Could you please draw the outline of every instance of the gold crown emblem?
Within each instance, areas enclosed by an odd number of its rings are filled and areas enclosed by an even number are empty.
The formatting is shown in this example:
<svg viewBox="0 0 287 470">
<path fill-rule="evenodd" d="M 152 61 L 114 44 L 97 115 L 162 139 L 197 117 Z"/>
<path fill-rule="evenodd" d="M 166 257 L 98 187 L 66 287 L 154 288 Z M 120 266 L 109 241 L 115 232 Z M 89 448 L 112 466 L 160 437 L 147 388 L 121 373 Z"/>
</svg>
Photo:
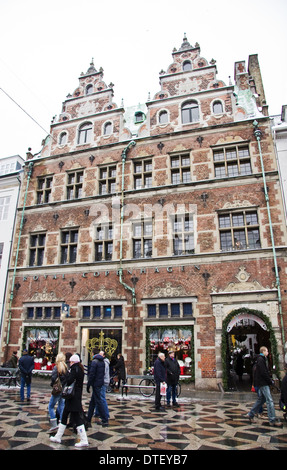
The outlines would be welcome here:
<svg viewBox="0 0 287 470">
<path fill-rule="evenodd" d="M 90 356 L 91 361 L 94 355 L 93 351 L 96 347 L 99 351 L 104 351 L 106 356 L 109 358 L 111 358 L 113 354 L 116 350 L 118 345 L 118 342 L 114 339 L 107 337 L 109 338 L 104 338 L 104 333 L 105 332 L 101 331 L 98 338 L 94 338 L 87 340 L 86 345 L 87 351 L 88 349 Z"/>
</svg>

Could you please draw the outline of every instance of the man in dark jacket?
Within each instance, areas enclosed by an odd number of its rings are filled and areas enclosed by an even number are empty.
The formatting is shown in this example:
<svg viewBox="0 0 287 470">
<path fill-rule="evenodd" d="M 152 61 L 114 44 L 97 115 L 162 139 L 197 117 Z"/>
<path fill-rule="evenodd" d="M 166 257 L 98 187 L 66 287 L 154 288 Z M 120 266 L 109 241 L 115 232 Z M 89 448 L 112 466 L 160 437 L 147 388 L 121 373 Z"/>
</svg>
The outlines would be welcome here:
<svg viewBox="0 0 287 470">
<path fill-rule="evenodd" d="M 167 404 L 169 407 L 171 399 L 172 397 L 172 402 L 173 406 L 179 406 L 177 402 L 176 401 L 176 388 L 179 381 L 180 371 L 180 367 L 175 355 L 174 351 L 170 350 L 172 351 L 169 351 L 168 356 L 165 361 L 166 366 L 167 378 Z"/>
<path fill-rule="evenodd" d="M 89 394 L 91 385 L 93 389 L 92 397 L 90 401 L 87 419 L 90 424 L 94 411 L 96 405 L 97 409 L 102 420 L 102 426 L 108 426 L 108 415 L 102 401 L 101 396 L 101 389 L 104 384 L 105 368 L 104 358 L 101 354 L 96 354 L 93 358 L 89 372 L 88 376 L 87 391 Z"/>
<path fill-rule="evenodd" d="M 32 372 L 34 368 L 34 359 L 32 356 L 28 355 L 28 351 L 24 349 L 22 357 L 19 360 L 18 366 L 20 370 L 21 374 L 20 393 L 20 397 L 21 401 L 24 401 L 24 392 L 25 384 L 27 387 L 27 401 L 30 401 L 31 390 L 31 386 Z"/>
<path fill-rule="evenodd" d="M 166 382 L 166 375 L 165 358 L 165 354 L 163 353 L 159 353 L 157 358 L 154 364 L 154 379 L 156 383 L 155 398 L 155 409 L 159 411 L 164 411 L 164 409 L 161 405 L 161 395 L 160 391 L 161 383 L 165 384 Z"/>
<path fill-rule="evenodd" d="M 247 416 L 252 423 L 255 414 L 257 414 L 261 406 L 266 402 L 267 408 L 268 417 L 270 426 L 282 426 L 276 420 L 274 404 L 269 386 L 272 385 L 273 381 L 270 376 L 268 369 L 267 364 L 268 349 L 264 346 L 260 348 L 260 354 L 257 359 L 256 366 L 254 369 L 254 386 L 258 388 L 258 397 L 256 402 L 250 411 Z"/>
</svg>

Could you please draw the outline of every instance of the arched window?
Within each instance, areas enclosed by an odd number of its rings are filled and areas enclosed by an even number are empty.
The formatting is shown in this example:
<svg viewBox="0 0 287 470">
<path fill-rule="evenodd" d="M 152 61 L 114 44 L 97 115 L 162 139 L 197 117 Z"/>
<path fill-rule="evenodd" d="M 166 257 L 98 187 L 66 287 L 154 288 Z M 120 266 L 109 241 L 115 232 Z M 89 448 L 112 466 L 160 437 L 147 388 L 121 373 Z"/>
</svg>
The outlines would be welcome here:
<svg viewBox="0 0 287 470">
<path fill-rule="evenodd" d="M 78 139 L 78 144 L 84 144 L 92 141 L 92 123 L 85 123 L 79 128 Z"/>
<path fill-rule="evenodd" d="M 59 145 L 65 145 L 67 142 L 67 132 L 63 132 L 60 134 L 59 141 Z"/>
<path fill-rule="evenodd" d="M 93 85 L 89 84 L 88 86 L 87 84 L 86 91 L 86 95 L 89 95 L 93 93 Z"/>
<path fill-rule="evenodd" d="M 183 71 L 190 71 L 192 68 L 191 62 L 189 61 L 185 61 L 183 64 Z"/>
<path fill-rule="evenodd" d="M 168 112 L 166 111 L 161 111 L 159 114 L 159 122 L 160 124 L 164 124 L 168 122 Z"/>
<path fill-rule="evenodd" d="M 105 122 L 104 129 L 104 135 L 110 135 L 112 132 L 112 124 L 111 122 L 107 122 L 106 124 Z"/>
<path fill-rule="evenodd" d="M 219 101 L 215 101 L 213 104 L 213 113 L 215 114 L 219 114 L 223 113 L 223 107 L 221 102 Z"/>
<path fill-rule="evenodd" d="M 199 107 L 197 102 L 195 101 L 190 101 L 185 103 L 182 107 L 181 111 L 182 117 L 182 123 L 184 124 L 199 121 Z"/>
</svg>

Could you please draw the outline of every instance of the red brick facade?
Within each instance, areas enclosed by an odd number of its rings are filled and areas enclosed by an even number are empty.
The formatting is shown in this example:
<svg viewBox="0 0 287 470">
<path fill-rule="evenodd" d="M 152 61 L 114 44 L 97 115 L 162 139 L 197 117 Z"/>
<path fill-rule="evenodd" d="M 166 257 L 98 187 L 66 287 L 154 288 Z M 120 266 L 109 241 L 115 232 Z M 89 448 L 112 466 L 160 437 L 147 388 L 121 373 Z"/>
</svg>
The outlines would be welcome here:
<svg viewBox="0 0 287 470">
<path fill-rule="evenodd" d="M 181 48 L 173 53 L 173 63 L 160 75 L 161 89 L 146 105 L 147 111 L 134 132 L 125 126 L 126 110 L 113 102 L 113 89 L 103 81 L 103 70 L 97 71 L 92 63 L 86 74 L 80 76 L 78 88 L 66 100 L 58 120 L 53 123 L 39 155 L 28 156 L 26 175 L 22 189 L 10 276 L 9 289 L 14 282 L 13 299 L 7 304 L 2 343 L 3 358 L 28 343 L 27 331 L 58 328 L 57 350 L 79 352 L 88 364 L 87 342 L 93 330 L 102 331 L 111 337 L 117 332 L 118 348 L 124 355 L 128 374 L 139 374 L 152 365 L 149 351 L 153 330 L 178 332 L 176 345 L 183 343 L 183 329 L 192 332 L 188 352 L 191 356 L 196 388 L 215 388 L 222 379 L 225 366 L 222 360 L 222 326 L 224 319 L 234 311 L 261 312 L 276 338 L 276 346 L 272 342 L 273 353 L 279 352 L 279 366 L 282 370 L 286 301 L 286 233 L 278 173 L 266 106 L 255 93 L 257 87 L 263 90 L 257 56 L 252 56 L 252 78 L 242 62 L 235 64 L 235 86 L 216 79 L 216 64 L 201 57 L 199 45 L 191 46 L 185 38 Z M 274 259 L 258 143 L 254 135 L 255 118 L 261 131 L 261 144 L 276 254 Z M 279 294 L 274 271 L 276 262 L 280 273 Z M 63 314 L 63 303 L 69 306 L 69 316 Z M 20 220 L 24 205 L 24 223 L 20 231 Z M 34 166 L 28 182 L 28 166 Z M 19 233 L 21 237 L 18 253 L 17 248 Z M 17 269 L 13 277 L 16 255 Z"/>
</svg>

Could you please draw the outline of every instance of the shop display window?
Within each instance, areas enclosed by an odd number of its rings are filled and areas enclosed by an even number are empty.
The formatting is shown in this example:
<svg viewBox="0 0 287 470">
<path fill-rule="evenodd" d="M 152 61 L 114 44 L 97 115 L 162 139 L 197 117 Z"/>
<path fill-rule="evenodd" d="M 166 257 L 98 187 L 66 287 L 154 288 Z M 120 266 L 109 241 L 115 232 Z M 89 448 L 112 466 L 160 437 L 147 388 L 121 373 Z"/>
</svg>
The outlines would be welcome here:
<svg viewBox="0 0 287 470">
<path fill-rule="evenodd" d="M 147 327 L 147 371 L 153 374 L 153 366 L 159 352 L 163 352 L 167 355 L 169 350 L 175 351 L 175 356 L 179 363 L 181 370 L 181 375 L 186 375 L 193 376 L 193 327 L 182 327 L 178 328 L 170 327 Z"/>
<path fill-rule="evenodd" d="M 59 332 L 59 328 L 33 328 L 27 327 L 24 332 L 23 349 L 27 349 L 29 354 L 34 357 L 34 370 L 52 370 L 55 364 L 55 360 L 58 352 Z"/>
</svg>

